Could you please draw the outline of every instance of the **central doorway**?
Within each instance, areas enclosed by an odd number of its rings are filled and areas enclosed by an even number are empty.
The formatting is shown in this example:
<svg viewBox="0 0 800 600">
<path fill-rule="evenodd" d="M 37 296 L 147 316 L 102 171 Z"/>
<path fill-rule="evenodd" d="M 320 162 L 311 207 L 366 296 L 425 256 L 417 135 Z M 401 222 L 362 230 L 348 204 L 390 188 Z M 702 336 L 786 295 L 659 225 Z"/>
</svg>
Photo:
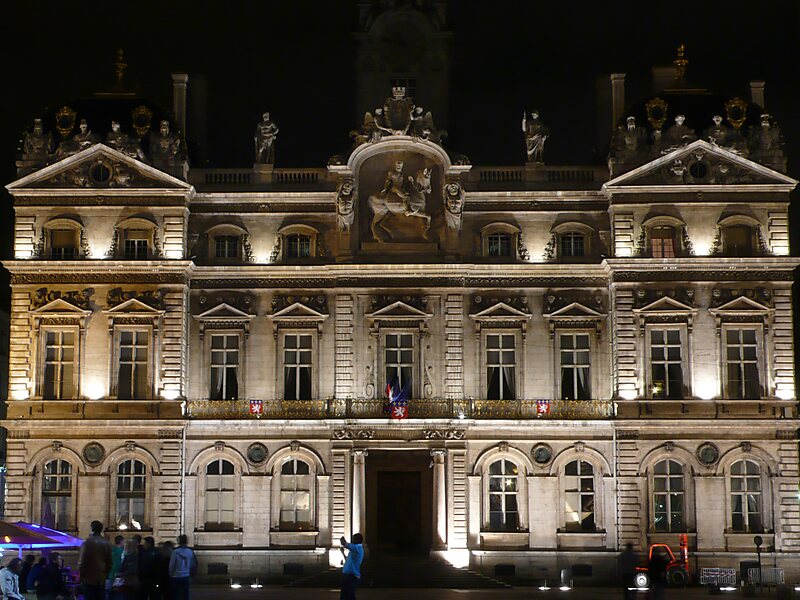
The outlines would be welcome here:
<svg viewBox="0 0 800 600">
<path fill-rule="evenodd" d="M 382 553 L 426 554 L 430 550 L 432 535 L 432 476 L 430 466 L 431 457 L 428 451 L 383 451 L 371 449 L 366 461 L 367 523 L 367 543 L 372 550 Z"/>
</svg>

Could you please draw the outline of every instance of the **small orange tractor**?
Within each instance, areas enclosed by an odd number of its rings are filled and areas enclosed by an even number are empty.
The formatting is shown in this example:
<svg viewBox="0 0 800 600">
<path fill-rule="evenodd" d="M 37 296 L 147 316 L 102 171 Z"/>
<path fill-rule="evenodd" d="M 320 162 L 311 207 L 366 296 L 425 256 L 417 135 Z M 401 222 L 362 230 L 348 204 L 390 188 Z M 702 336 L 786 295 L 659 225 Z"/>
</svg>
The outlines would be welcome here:
<svg viewBox="0 0 800 600">
<path fill-rule="evenodd" d="M 649 545 L 648 564 L 652 563 L 654 555 L 665 563 L 666 583 L 672 587 L 682 587 L 687 585 L 689 581 L 688 538 L 687 534 L 680 534 L 680 555 L 676 558 L 668 544 L 656 543 Z M 635 585 L 640 588 L 650 587 L 651 579 L 648 566 L 641 566 L 636 568 L 634 580 Z"/>
</svg>

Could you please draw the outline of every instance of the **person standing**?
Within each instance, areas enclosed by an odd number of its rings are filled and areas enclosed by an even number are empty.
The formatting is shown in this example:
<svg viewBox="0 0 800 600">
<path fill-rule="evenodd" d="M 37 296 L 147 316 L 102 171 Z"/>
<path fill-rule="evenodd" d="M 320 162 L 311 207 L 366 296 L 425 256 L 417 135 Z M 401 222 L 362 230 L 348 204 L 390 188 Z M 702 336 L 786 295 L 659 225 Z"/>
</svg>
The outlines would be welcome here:
<svg viewBox="0 0 800 600">
<path fill-rule="evenodd" d="M 117 591 L 113 589 L 113 585 L 121 566 L 124 550 L 124 537 L 118 534 L 114 539 L 114 544 L 112 547 L 112 565 L 107 578 L 107 583 L 106 587 L 109 592 L 109 598 L 113 599 L 119 595 Z"/>
<path fill-rule="evenodd" d="M 160 544 L 160 551 L 158 556 L 157 569 L 157 577 L 160 593 L 159 600 L 172 600 L 172 591 L 169 573 L 169 566 L 172 553 L 174 549 L 174 544 L 170 541 L 165 541 Z"/>
<path fill-rule="evenodd" d="M 158 580 L 157 568 L 158 552 L 155 546 L 155 539 L 151 536 L 146 536 L 144 540 L 143 548 L 139 556 L 139 572 L 141 588 L 140 597 L 143 600 L 158 600 Z"/>
<path fill-rule="evenodd" d="M 2 600 L 26 600 L 19 591 L 19 574 L 22 570 L 22 560 L 18 558 L 13 558 L 7 566 L 0 569 L 0 592 Z"/>
<path fill-rule="evenodd" d="M 45 567 L 47 563 L 47 560 L 43 555 L 31 569 L 26 581 L 26 588 L 29 593 L 34 593 L 36 590 L 37 581 Z"/>
<path fill-rule="evenodd" d="M 68 592 L 62 574 L 62 565 L 60 553 L 52 552 L 49 557 L 48 563 L 44 568 L 38 578 L 38 584 L 36 587 L 36 592 L 37 600 L 59 600 L 68 596 Z M 98 597 L 103 599 L 103 596 Z"/>
<path fill-rule="evenodd" d="M 81 546 L 78 567 L 81 583 L 83 587 L 85 600 L 105 600 L 105 584 L 112 566 L 112 550 L 110 542 L 103 537 L 103 524 L 96 520 L 91 523 L 92 533 Z"/>
<path fill-rule="evenodd" d="M 341 547 L 347 549 L 348 553 L 342 571 L 342 578 L 340 596 L 340 600 L 356 600 L 356 592 L 361 576 L 360 569 L 364 554 L 363 545 L 363 537 L 361 533 L 357 533 L 352 536 L 351 543 L 347 543 L 346 539 L 342 536 L 340 540 Z"/>
<path fill-rule="evenodd" d="M 623 595 L 626 600 L 631 600 L 635 597 L 634 590 L 630 589 L 634 586 L 634 581 L 637 563 L 637 557 L 633 549 L 633 543 L 627 542 L 624 550 L 620 555 L 618 560 L 619 574 L 623 588 Z"/>
<path fill-rule="evenodd" d="M 22 567 L 21 571 L 19 575 L 19 583 L 20 593 L 24 594 L 28 593 L 27 584 L 27 578 L 30 573 L 33 566 L 37 558 L 32 554 L 28 554 L 25 558 Z"/>
<path fill-rule="evenodd" d="M 192 549 L 188 547 L 188 537 L 184 534 L 178 535 L 178 547 L 174 549 L 170 558 L 169 569 L 170 580 L 173 593 L 173 600 L 190 600 L 190 587 L 191 577 L 195 575 L 197 568 L 197 559 Z"/>
<path fill-rule="evenodd" d="M 122 593 L 124 600 L 136 600 L 140 588 L 139 571 L 139 553 L 136 541 L 132 539 L 128 539 L 125 543 L 122 563 L 116 579 L 118 586 Z"/>
</svg>

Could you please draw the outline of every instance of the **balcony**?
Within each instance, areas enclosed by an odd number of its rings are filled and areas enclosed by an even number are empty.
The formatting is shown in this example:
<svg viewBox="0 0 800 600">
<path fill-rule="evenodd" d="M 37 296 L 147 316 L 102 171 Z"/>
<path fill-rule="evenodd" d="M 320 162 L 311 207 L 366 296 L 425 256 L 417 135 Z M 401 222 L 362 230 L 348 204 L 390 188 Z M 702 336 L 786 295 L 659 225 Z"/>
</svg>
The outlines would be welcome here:
<svg viewBox="0 0 800 600">
<path fill-rule="evenodd" d="M 699 400 L 693 399 L 675 400 L 657 399 L 642 399 L 638 400 L 616 400 L 616 419 L 623 419 L 772 419 L 790 419 L 797 418 L 797 402 L 793 400 L 763 399 L 758 400 L 736 399 Z"/>
<path fill-rule="evenodd" d="M 409 401 L 409 418 L 476 419 L 575 419 L 596 420 L 611 419 L 614 415 L 614 402 L 601 400 L 581 401 L 493 400 L 460 399 L 456 400 L 438 399 L 418 399 Z M 187 405 L 187 417 L 193 419 L 327 419 L 331 418 L 382 419 L 389 418 L 389 406 L 385 399 L 337 399 L 288 401 L 282 400 L 256 401 L 246 400 L 188 400 Z"/>
</svg>

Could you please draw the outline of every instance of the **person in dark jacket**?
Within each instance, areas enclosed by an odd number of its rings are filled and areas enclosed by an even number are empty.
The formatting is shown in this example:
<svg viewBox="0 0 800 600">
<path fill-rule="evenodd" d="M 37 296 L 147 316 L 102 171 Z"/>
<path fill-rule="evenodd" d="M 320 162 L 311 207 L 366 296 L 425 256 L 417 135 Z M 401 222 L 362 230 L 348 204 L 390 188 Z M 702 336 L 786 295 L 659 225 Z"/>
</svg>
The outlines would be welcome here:
<svg viewBox="0 0 800 600">
<path fill-rule="evenodd" d="M 40 575 L 47 563 L 47 559 L 45 557 L 41 557 L 31 569 L 26 580 L 26 588 L 29 593 L 34 593 L 36 589 L 36 583 Z"/>
<path fill-rule="evenodd" d="M 36 592 L 37 600 L 55 600 L 68 597 L 69 593 L 63 580 L 62 573 L 61 556 L 56 552 L 51 552 L 48 562 L 37 579 Z"/>
<path fill-rule="evenodd" d="M 143 548 L 139 556 L 140 599 L 143 600 L 158 600 L 159 593 L 158 586 L 158 575 L 157 571 L 158 551 L 155 546 L 155 541 L 153 537 L 148 536 L 144 538 Z"/>
<path fill-rule="evenodd" d="M 36 557 L 32 554 L 30 554 L 25 557 L 19 577 L 19 591 L 23 594 L 28 593 L 27 584 L 27 578 L 31 571 L 36 561 Z"/>
<path fill-rule="evenodd" d="M 139 572 L 139 553 L 136 541 L 129 538 L 125 543 L 123 558 L 119 572 L 117 574 L 117 580 L 121 580 L 122 585 L 118 588 L 122 591 L 123 600 L 136 600 L 140 589 Z"/>
<path fill-rule="evenodd" d="M 157 576 L 161 600 L 172 600 L 172 591 L 169 573 L 169 565 L 172 553 L 174 549 L 174 544 L 170 541 L 166 541 L 160 544 L 160 550 L 157 565 Z"/>
<path fill-rule="evenodd" d="M 86 600 L 103 600 L 105 596 L 105 585 L 112 566 L 112 548 L 110 542 L 103 537 L 103 524 L 99 521 L 92 521 L 91 526 L 92 533 L 81 546 L 78 568 L 84 595 Z"/>
</svg>

